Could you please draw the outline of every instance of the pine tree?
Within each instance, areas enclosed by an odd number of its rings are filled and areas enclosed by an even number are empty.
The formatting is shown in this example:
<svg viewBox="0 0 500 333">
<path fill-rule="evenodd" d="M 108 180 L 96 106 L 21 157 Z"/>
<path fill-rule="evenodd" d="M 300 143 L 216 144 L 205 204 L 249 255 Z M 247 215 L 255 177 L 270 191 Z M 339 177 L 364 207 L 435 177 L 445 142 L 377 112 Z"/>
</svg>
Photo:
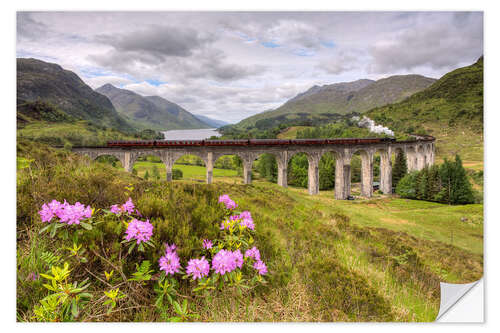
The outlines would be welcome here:
<svg viewBox="0 0 500 333">
<path fill-rule="evenodd" d="M 395 163 L 392 172 L 392 183 L 394 187 L 396 187 L 399 181 L 406 175 L 408 170 L 407 167 L 406 157 L 404 153 L 405 152 L 399 151 L 396 155 Z"/>
<path fill-rule="evenodd" d="M 439 192 L 441 188 L 441 181 L 439 173 L 439 166 L 435 165 L 434 165 L 429 169 L 428 186 L 428 200 L 432 201 L 436 201 L 437 199 L 436 197 Z"/>
<path fill-rule="evenodd" d="M 154 179 L 159 180 L 160 178 L 160 174 L 158 169 L 156 165 L 154 165 L 152 171 L 152 175 Z"/>
<path fill-rule="evenodd" d="M 452 183 L 451 195 L 450 202 L 456 204 L 465 204 L 474 202 L 474 197 L 471 185 L 467 177 L 465 169 L 464 169 L 460 158 L 458 154 L 455 157 L 455 161 L 453 164 L 453 171 L 454 177 Z"/>
<path fill-rule="evenodd" d="M 145 180 L 149 180 L 149 173 L 147 169 L 144 175 L 144 178 Z"/>
</svg>

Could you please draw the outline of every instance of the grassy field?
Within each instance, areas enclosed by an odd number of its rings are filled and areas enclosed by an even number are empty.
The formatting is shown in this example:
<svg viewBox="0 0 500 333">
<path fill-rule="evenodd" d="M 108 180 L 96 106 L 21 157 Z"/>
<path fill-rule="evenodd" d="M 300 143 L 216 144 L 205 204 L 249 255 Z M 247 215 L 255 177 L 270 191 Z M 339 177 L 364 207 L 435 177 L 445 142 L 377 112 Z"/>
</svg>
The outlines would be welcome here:
<svg viewBox="0 0 500 333">
<path fill-rule="evenodd" d="M 178 169 L 182 171 L 183 175 L 183 179 L 190 180 L 199 180 L 206 181 L 206 168 L 203 166 L 188 165 L 178 164 L 174 164 L 173 169 Z M 142 161 L 139 161 L 134 164 L 134 169 L 137 170 L 137 175 L 143 178 L 146 171 L 147 170 L 151 178 L 153 169 L 156 166 L 158 169 L 160 175 L 160 179 L 166 179 L 166 172 L 165 167 L 162 163 L 158 163 Z M 213 178 L 230 177 L 237 177 L 237 171 L 229 169 L 223 169 L 213 168 Z"/>
<path fill-rule="evenodd" d="M 45 272 L 41 253 L 50 252 L 65 255 L 64 247 L 72 246 L 72 239 L 50 239 L 46 234 L 38 235 L 43 226 L 37 213 L 42 203 L 55 199 L 89 204 L 96 208 L 108 208 L 112 204 L 124 202 L 129 194 L 124 194 L 124 187 L 132 185 L 133 189 L 130 195 L 137 207 L 154 225 L 156 243 L 173 242 L 178 246 L 182 264 L 198 252 L 202 239 L 216 236 L 223 210 L 217 202 L 219 194 L 229 194 L 238 204 L 238 209 L 251 211 L 256 226 L 255 241 L 269 269 L 266 285 L 239 295 L 230 289 L 213 294 L 210 298 L 198 297 L 191 293 L 188 281 L 181 281 L 180 291 L 189 299 L 191 311 L 200 315 L 199 321 L 434 321 L 439 309 L 439 282 L 464 283 L 480 279 L 483 271 L 483 205 L 451 206 L 420 201 L 406 200 L 379 195 L 369 200 L 334 201 L 332 191 L 322 191 L 318 196 L 308 196 L 306 189 L 288 188 L 257 180 L 250 185 L 242 185 L 239 177 L 221 174 L 215 184 L 209 185 L 191 181 L 147 181 L 102 163 L 95 163 L 63 151 L 39 150 L 38 146 L 22 145 L 18 149 L 19 169 L 17 179 L 17 265 L 17 318 L 22 321 L 33 320 L 33 308 L 47 293 L 40 280 L 31 280 L 32 273 Z M 121 233 L 107 222 L 87 235 L 83 243 L 86 250 L 99 255 L 87 256 L 88 262 L 80 263 L 68 256 L 72 269 L 71 276 L 80 281 L 89 276 L 91 285 L 88 291 L 95 297 L 78 319 L 88 321 L 161 321 L 154 307 L 154 280 L 139 284 L 126 281 L 136 269 L 134 263 L 140 260 L 151 259 L 156 274 L 161 249 L 154 249 L 143 254 L 134 253 L 121 260 Z M 106 316 L 103 292 L 117 285 L 127 295 L 112 313 Z M 104 270 L 117 272 L 109 283 L 104 280 Z M 204 167 L 189 168 L 193 170 L 190 176 L 204 175 Z"/>
<path fill-rule="evenodd" d="M 277 136 L 278 139 L 295 139 L 297 136 L 297 132 L 304 129 L 308 128 L 312 128 L 309 126 L 293 126 L 288 128 L 279 134 Z"/>
</svg>

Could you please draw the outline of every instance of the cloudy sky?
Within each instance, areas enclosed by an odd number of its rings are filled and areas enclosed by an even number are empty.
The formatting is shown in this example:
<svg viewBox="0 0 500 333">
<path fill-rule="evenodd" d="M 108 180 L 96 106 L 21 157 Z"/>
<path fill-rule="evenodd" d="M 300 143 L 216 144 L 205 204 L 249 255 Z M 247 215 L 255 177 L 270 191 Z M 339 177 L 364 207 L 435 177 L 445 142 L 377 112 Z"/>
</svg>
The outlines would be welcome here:
<svg viewBox="0 0 500 333">
<path fill-rule="evenodd" d="M 418 74 L 438 78 L 450 70 L 473 63 L 483 52 L 483 15 L 479 12 L 257 12 L 17 12 L 17 56 L 35 58 L 60 64 L 64 68 L 75 72 L 94 89 L 107 83 L 145 95 L 158 95 L 178 104 L 191 112 L 230 122 L 235 122 L 257 113 L 277 107 L 289 99 L 313 86 L 356 80 L 362 78 L 377 79 L 397 74 Z"/>
</svg>

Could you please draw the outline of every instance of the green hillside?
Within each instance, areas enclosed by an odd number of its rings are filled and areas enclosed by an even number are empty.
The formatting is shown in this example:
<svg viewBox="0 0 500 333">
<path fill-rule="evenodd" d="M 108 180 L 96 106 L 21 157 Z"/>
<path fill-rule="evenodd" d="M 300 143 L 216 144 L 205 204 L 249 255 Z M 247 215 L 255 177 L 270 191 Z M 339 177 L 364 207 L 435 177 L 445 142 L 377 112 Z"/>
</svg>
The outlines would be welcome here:
<svg viewBox="0 0 500 333">
<path fill-rule="evenodd" d="M 483 271 L 482 241 L 483 229 L 482 205 L 452 206 L 428 202 L 379 197 L 371 200 L 345 201 L 334 200 L 332 191 L 325 191 L 317 196 L 309 196 L 306 190 L 280 187 L 266 182 L 243 185 L 230 180 L 209 185 L 183 181 L 147 181 L 108 165 L 66 152 L 53 150 L 42 144 L 21 140 L 18 145 L 18 161 L 22 160 L 17 175 L 17 321 L 36 321 L 34 310 L 49 292 L 43 285 L 47 280 L 39 276 L 51 268 L 46 259 L 52 254 L 70 264 L 70 282 L 87 279 L 90 286 L 84 291 L 92 295 L 91 301 L 80 308 L 76 321 L 166 321 L 157 308 L 158 259 L 164 252 L 163 243 L 176 243 L 182 267 L 186 266 L 189 258 L 201 256 L 201 242 L 203 238 L 215 239 L 220 232 L 219 224 L 225 213 L 217 200 L 220 194 L 227 194 L 238 203 L 238 209 L 250 211 L 255 223 L 254 243 L 268 267 L 264 284 L 238 293 L 236 287 L 224 283 L 224 289 L 197 293 L 192 290 L 198 282 L 175 275 L 179 297 L 188 301 L 189 312 L 200 316 L 191 320 L 208 321 L 434 321 L 439 310 L 440 294 L 439 282 L 466 283 L 480 279 Z M 63 233 L 53 238 L 39 231 L 48 223 L 42 223 L 38 212 L 42 204 L 53 200 L 84 203 L 96 208 L 96 216 L 115 203 L 122 203 L 130 196 L 141 214 L 154 225 L 153 239 L 157 246 L 141 252 L 135 250 L 127 255 L 127 247 L 121 243 L 124 232 L 123 223 L 115 218 L 94 218 L 92 231 L 74 224 L 66 238 Z M 145 260 L 151 261 L 151 278 L 144 281 L 133 280 L 138 264 Z M 104 293 L 116 288 L 126 295 L 110 312 Z M 168 318 L 177 315 L 172 306 L 165 310 Z M 75 242 L 82 247 L 75 256 L 71 251 Z"/>
<path fill-rule="evenodd" d="M 91 121 L 97 125 L 109 127 L 124 131 L 133 131 L 133 127 L 120 117 L 107 97 L 96 92 L 82 81 L 75 73 L 64 69 L 59 65 L 35 59 L 17 58 L 17 103 L 20 105 L 30 102 L 43 101 L 58 107 L 59 110 L 75 118 Z"/>
<path fill-rule="evenodd" d="M 476 162 L 482 163 L 483 159 L 483 56 L 477 62 L 470 66 L 460 68 L 448 73 L 426 89 L 400 102 L 372 109 L 366 115 L 381 124 L 397 131 L 423 133 L 434 135 L 437 139 L 438 156 L 446 156 L 458 153 L 462 156 L 465 165 Z"/>
</svg>

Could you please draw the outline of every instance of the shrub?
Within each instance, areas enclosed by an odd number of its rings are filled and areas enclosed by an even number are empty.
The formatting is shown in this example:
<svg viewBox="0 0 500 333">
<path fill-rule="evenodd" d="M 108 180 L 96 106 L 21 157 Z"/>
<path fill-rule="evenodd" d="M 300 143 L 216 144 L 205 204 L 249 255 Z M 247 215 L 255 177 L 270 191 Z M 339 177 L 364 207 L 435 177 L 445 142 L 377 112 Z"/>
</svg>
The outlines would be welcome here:
<svg viewBox="0 0 500 333">
<path fill-rule="evenodd" d="M 172 172 L 172 179 L 175 180 L 179 180 L 183 178 L 183 174 L 182 170 L 178 169 L 173 169 Z"/>
</svg>

